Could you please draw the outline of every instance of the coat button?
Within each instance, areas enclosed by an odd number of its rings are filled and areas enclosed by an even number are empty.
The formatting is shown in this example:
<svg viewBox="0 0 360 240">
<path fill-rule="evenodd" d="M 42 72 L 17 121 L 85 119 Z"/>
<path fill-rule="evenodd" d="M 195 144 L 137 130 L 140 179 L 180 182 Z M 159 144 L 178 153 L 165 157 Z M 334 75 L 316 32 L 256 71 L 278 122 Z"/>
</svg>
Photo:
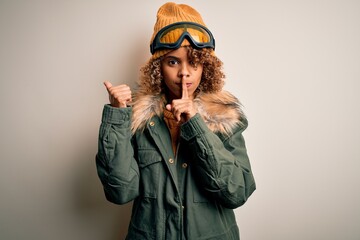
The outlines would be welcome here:
<svg viewBox="0 0 360 240">
<path fill-rule="evenodd" d="M 153 122 L 152 120 L 149 124 L 150 126 L 154 126 L 155 124 L 154 120 Z"/>
<path fill-rule="evenodd" d="M 171 158 L 168 160 L 170 164 L 173 164 L 174 162 L 175 161 Z"/>
<path fill-rule="evenodd" d="M 188 164 L 187 163 L 183 163 L 182 166 L 183 168 L 187 168 Z"/>
</svg>

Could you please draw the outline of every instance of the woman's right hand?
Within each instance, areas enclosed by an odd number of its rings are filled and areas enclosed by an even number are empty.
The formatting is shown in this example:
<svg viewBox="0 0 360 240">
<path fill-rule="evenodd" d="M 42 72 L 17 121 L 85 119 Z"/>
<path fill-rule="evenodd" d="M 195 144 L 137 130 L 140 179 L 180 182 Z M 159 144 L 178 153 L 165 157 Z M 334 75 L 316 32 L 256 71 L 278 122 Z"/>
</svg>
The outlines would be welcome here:
<svg viewBox="0 0 360 240">
<path fill-rule="evenodd" d="M 116 86 L 112 86 L 111 82 L 105 81 L 104 84 L 109 94 L 109 100 L 112 107 L 125 108 L 127 107 L 127 103 L 131 102 L 132 100 L 131 94 L 131 90 L 129 86 L 124 84 Z"/>
</svg>

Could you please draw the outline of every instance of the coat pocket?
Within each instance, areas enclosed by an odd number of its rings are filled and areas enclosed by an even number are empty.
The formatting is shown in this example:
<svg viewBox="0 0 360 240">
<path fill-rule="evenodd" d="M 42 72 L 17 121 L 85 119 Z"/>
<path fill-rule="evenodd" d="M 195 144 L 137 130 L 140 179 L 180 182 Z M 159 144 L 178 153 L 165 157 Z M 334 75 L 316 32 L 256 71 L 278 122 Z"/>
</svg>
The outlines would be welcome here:
<svg viewBox="0 0 360 240">
<path fill-rule="evenodd" d="M 159 176 L 162 158 L 158 152 L 154 150 L 150 149 L 141 149 L 138 153 L 138 163 L 140 170 L 141 186 L 144 197 L 156 198 L 158 192 L 159 184 Z"/>
<path fill-rule="evenodd" d="M 129 227 L 128 232 L 127 240 L 131 240 L 140 239 L 138 240 L 147 239 L 156 239 L 156 227 L 158 223 L 157 218 L 159 210 L 156 204 L 157 200 L 152 198 L 139 198 L 134 201 L 133 208 L 133 212 Z"/>
</svg>

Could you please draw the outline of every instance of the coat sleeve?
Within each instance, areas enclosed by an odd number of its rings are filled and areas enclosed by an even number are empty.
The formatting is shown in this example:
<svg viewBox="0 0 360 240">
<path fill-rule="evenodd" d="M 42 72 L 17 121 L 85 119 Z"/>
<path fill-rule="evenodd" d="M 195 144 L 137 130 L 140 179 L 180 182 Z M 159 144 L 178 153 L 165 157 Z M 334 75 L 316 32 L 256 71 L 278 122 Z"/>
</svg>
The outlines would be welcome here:
<svg viewBox="0 0 360 240">
<path fill-rule="evenodd" d="M 256 188 L 242 132 L 246 129 L 248 123 L 246 119 L 242 119 L 242 124 L 236 127 L 231 136 L 221 139 L 214 133 L 210 131 L 198 113 L 181 127 L 181 136 L 187 143 L 194 158 L 192 166 L 198 177 L 200 186 L 204 190 L 214 199 L 227 208 L 236 208 L 244 204 Z"/>
<path fill-rule="evenodd" d="M 138 196 L 139 192 L 139 172 L 138 165 L 134 158 L 134 153 L 132 143 L 132 136 L 130 128 L 131 108 L 114 108 L 109 105 L 105 105 L 103 110 L 102 121 L 99 132 L 98 143 L 98 151 L 96 155 L 96 163 L 98 175 L 102 183 L 107 200 L 117 204 L 123 204 L 132 200 Z"/>
</svg>

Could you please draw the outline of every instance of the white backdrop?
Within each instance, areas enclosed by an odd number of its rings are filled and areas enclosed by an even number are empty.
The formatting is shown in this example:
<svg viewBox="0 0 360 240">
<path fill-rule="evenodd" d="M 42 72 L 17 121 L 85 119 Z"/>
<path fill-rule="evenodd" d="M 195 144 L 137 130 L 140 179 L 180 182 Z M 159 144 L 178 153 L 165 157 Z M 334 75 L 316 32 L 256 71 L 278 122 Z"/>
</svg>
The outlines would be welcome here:
<svg viewBox="0 0 360 240">
<path fill-rule="evenodd" d="M 343 239 L 355 240 L 360 238 L 360 126 L 360 106 L 360 2 L 355 0 L 311 0 L 197 1 L 183 0 L 200 11 L 205 21 L 217 40 L 216 53 L 223 60 L 227 81 L 225 87 L 241 99 L 250 124 L 245 134 L 258 189 L 244 206 L 235 211 L 243 240 L 269 239 L 280 240 L 320 239 L 333 240 Z M 0 0 L 0 134 L 0 239 L 9 240 L 29 239 L 33 240 L 94 239 L 110 240 L 121 239 L 125 236 L 130 214 L 131 205 L 117 206 L 107 202 L 96 174 L 94 157 L 97 149 L 97 137 L 102 108 L 107 101 L 107 93 L 101 82 L 108 80 L 116 84 L 123 82 L 133 85 L 138 76 L 138 69 L 149 59 L 149 43 L 157 9 L 166 1 L 159 0 L 105 1 Z"/>
</svg>

